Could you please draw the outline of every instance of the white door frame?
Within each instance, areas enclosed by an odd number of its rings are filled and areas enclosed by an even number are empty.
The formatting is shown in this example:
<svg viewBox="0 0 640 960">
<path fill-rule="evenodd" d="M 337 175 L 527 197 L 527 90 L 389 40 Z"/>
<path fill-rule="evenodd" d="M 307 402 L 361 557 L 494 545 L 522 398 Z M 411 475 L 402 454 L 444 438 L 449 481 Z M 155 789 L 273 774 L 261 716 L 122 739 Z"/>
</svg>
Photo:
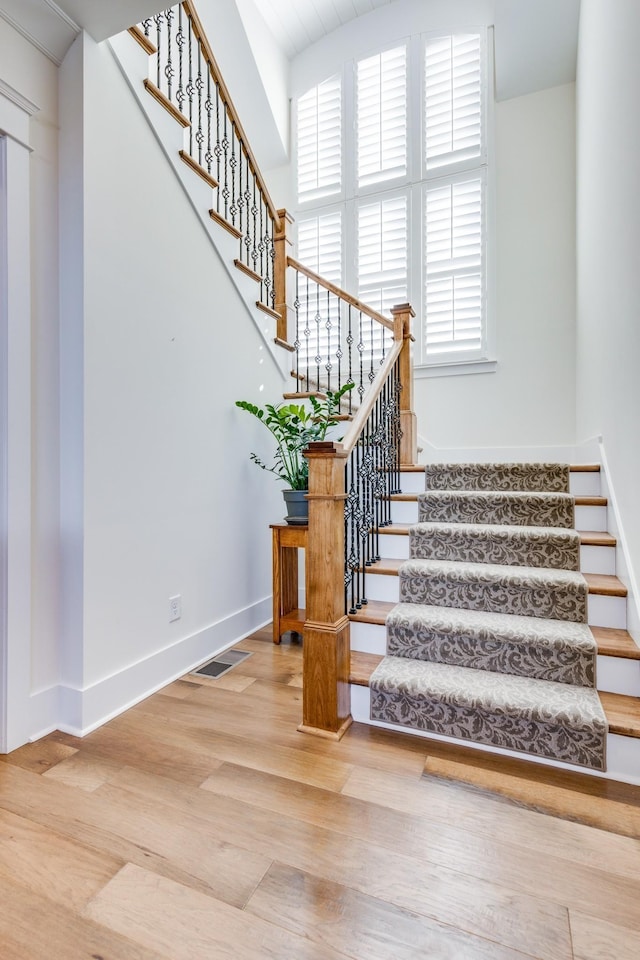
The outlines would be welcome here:
<svg viewBox="0 0 640 960">
<path fill-rule="evenodd" d="M 29 121 L 39 108 L 0 79 L 0 457 L 0 752 L 7 752 L 27 741 L 30 735 L 31 657 L 31 348 L 30 165 Z"/>
</svg>

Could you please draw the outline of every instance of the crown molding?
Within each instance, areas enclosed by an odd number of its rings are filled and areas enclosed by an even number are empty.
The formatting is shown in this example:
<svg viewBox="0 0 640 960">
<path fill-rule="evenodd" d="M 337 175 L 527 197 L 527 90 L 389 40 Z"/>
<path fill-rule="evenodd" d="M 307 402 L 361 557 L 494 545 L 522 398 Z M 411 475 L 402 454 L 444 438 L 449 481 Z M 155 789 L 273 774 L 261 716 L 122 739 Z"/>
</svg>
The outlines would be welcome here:
<svg viewBox="0 0 640 960">
<path fill-rule="evenodd" d="M 35 104 L 16 90 L 10 85 L 0 78 L 0 96 L 4 97 L 17 106 L 31 117 L 40 111 L 40 107 Z"/>
</svg>

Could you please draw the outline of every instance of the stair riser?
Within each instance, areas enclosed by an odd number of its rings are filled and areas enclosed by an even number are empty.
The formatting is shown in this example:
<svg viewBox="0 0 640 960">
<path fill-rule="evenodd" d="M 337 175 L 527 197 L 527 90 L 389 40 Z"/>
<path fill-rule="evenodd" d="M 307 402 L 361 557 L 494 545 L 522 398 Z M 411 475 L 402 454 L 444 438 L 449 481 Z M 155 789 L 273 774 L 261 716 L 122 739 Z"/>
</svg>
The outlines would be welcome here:
<svg viewBox="0 0 640 960">
<path fill-rule="evenodd" d="M 580 570 L 584 573 L 615 575 L 615 548 L 588 545 L 580 547 Z M 385 558 L 396 559 L 409 559 L 409 535 L 384 535 L 380 536 L 380 555 Z"/>
<path fill-rule="evenodd" d="M 640 661 L 604 656 L 598 656 L 596 669 L 597 689 L 602 691 L 640 697 Z"/>
<path fill-rule="evenodd" d="M 587 621 L 591 626 L 602 626 L 626 629 L 626 598 L 612 597 L 590 594 L 587 601 L 588 616 Z M 380 575 L 369 573 L 366 579 L 366 595 L 368 600 L 377 600 L 397 603 L 400 599 L 398 577 L 391 575 Z"/>
<path fill-rule="evenodd" d="M 597 659 L 597 690 L 634 696 L 640 696 L 640 661 L 599 655 Z M 351 622 L 350 627 L 351 647 L 353 651 L 373 654 L 381 656 L 386 655 L 386 629 L 385 625 Z"/>
<path fill-rule="evenodd" d="M 575 511 L 575 528 L 579 530 L 607 531 L 607 508 L 603 506 L 576 506 Z M 417 501 L 392 501 L 391 512 L 392 523 L 402 524 L 418 522 L 418 506 Z"/>
<path fill-rule="evenodd" d="M 354 720 L 363 723 L 430 740 L 473 747 L 485 753 L 490 753 L 513 758 L 518 758 L 543 765 L 574 771 L 581 769 L 574 766 L 540 758 L 534 758 L 530 755 L 491 747 L 479 746 L 468 741 L 462 741 L 403 727 L 370 720 L 370 691 L 368 687 L 351 685 L 351 711 Z M 607 772 L 603 774 L 588 770 L 591 775 L 640 785 L 640 739 L 609 734 L 607 738 Z"/>
<path fill-rule="evenodd" d="M 600 472 L 570 472 L 570 492 L 575 496 L 599 496 L 601 493 Z M 425 492 L 425 478 L 424 473 L 411 471 L 401 473 L 401 488 L 403 493 L 410 493 Z"/>
</svg>

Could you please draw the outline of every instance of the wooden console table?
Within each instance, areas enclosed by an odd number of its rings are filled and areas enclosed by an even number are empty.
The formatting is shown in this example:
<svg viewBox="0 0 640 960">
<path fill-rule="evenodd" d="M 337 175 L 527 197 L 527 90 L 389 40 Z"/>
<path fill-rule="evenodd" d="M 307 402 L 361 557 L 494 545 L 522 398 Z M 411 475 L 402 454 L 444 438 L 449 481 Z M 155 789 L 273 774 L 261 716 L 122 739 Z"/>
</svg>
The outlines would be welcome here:
<svg viewBox="0 0 640 960">
<path fill-rule="evenodd" d="M 283 523 L 270 525 L 273 532 L 273 550 L 272 554 L 273 572 L 273 642 L 279 645 L 283 632 L 292 631 L 302 634 L 307 611 L 298 607 L 298 548 L 305 549 L 307 544 L 308 525 L 290 525 Z"/>
</svg>

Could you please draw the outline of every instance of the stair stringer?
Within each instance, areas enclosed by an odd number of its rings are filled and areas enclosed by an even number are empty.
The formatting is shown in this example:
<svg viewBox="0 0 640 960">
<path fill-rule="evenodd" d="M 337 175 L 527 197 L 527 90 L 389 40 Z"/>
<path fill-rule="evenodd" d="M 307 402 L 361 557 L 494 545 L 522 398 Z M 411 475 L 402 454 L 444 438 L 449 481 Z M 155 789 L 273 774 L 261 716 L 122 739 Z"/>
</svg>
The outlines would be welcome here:
<svg viewBox="0 0 640 960">
<path fill-rule="evenodd" d="M 602 495 L 608 498 L 608 507 L 607 514 L 609 531 L 617 538 L 616 553 L 616 571 L 619 578 L 626 586 L 628 591 L 627 604 L 627 629 L 636 643 L 640 645 L 640 592 L 635 570 L 631 561 L 614 487 L 603 442 L 600 440 L 599 460 L 602 466 L 601 473 Z"/>
<path fill-rule="evenodd" d="M 163 107 L 149 95 L 143 84 L 149 75 L 149 57 L 127 31 L 110 38 L 107 42 L 112 54 L 159 146 L 173 169 L 189 203 L 194 211 L 216 254 L 238 292 L 240 299 L 266 346 L 269 356 L 283 377 L 283 387 L 290 384 L 289 354 L 274 343 L 273 319 L 256 306 L 258 285 L 234 265 L 238 255 L 238 241 L 209 217 L 209 210 L 213 205 L 213 190 L 181 159 L 179 151 L 185 147 L 185 132 Z"/>
</svg>

